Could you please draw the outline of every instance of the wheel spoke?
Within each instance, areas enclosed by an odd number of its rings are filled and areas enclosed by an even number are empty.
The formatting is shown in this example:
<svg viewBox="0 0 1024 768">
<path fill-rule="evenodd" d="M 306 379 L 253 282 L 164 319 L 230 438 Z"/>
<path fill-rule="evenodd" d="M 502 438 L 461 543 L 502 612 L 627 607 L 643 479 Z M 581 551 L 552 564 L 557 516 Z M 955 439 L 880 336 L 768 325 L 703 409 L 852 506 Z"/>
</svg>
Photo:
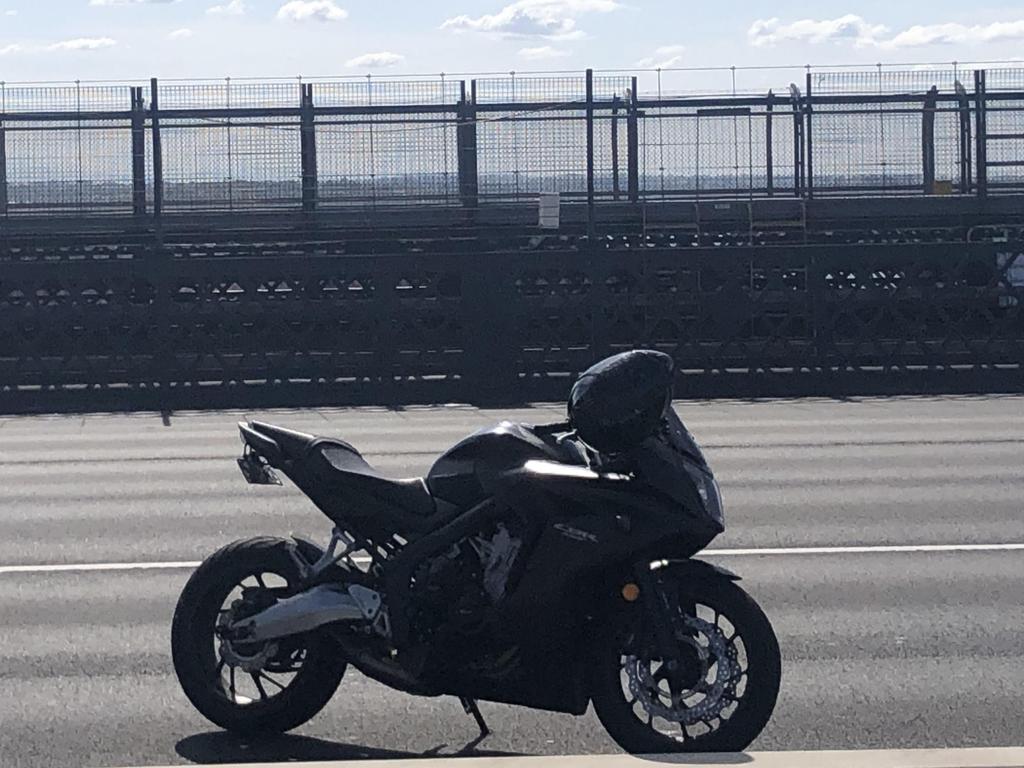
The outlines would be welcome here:
<svg viewBox="0 0 1024 768">
<path fill-rule="evenodd" d="M 287 686 L 283 685 L 263 671 L 257 673 L 260 678 L 276 686 L 282 691 L 286 690 Z"/>
<path fill-rule="evenodd" d="M 236 702 L 237 698 L 236 689 L 235 670 L 235 666 L 230 666 L 229 679 L 229 689 L 231 696 L 233 702 Z"/>
<path fill-rule="evenodd" d="M 256 580 L 259 587 L 265 590 L 267 588 L 266 584 L 263 579 L 263 575 L 264 574 L 260 573 L 255 575 Z"/>
<path fill-rule="evenodd" d="M 250 675 L 260 694 L 262 700 L 267 700 L 269 697 L 263 685 L 259 674 L 253 671 Z"/>
</svg>

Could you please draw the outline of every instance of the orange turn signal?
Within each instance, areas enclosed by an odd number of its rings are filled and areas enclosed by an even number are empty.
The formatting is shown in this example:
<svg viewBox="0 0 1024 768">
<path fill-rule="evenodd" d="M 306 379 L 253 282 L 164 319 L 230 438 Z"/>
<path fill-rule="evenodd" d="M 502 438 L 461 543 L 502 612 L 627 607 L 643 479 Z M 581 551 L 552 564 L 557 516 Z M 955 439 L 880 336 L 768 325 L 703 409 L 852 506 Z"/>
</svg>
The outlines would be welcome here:
<svg viewBox="0 0 1024 768">
<path fill-rule="evenodd" d="M 627 583 L 622 588 L 621 593 L 624 600 L 631 603 L 639 599 L 640 593 L 640 588 L 634 583 Z"/>
</svg>

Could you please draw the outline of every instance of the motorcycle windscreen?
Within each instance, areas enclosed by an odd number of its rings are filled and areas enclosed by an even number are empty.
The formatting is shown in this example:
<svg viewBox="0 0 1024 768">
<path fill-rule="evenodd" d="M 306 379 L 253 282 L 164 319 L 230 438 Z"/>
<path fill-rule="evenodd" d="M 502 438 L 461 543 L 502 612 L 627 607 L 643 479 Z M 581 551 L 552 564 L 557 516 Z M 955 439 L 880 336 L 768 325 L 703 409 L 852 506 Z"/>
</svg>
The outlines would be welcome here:
<svg viewBox="0 0 1024 768">
<path fill-rule="evenodd" d="M 703 525 L 718 531 L 722 529 L 722 522 L 714 516 L 702 497 L 692 473 L 707 473 L 707 478 L 711 476 L 702 452 L 691 435 L 673 411 L 669 409 L 666 427 L 656 436 L 647 439 L 631 455 L 639 477 L 645 483 L 679 504 L 682 511 L 689 514 Z"/>
<path fill-rule="evenodd" d="M 664 436 L 670 446 L 687 455 L 693 460 L 703 467 L 709 466 L 701 449 L 672 406 L 670 404 L 665 413 L 666 424 Z"/>
</svg>

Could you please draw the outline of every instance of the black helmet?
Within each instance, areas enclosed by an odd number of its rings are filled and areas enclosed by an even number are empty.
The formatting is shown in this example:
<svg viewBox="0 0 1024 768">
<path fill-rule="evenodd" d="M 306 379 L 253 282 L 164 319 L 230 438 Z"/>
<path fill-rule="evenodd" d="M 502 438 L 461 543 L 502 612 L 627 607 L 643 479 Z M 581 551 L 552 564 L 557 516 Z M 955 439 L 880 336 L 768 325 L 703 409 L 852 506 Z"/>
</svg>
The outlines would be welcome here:
<svg viewBox="0 0 1024 768">
<path fill-rule="evenodd" d="M 674 363 L 669 355 L 652 350 L 635 350 L 607 358 L 585 371 L 573 386 L 569 398 L 568 410 L 570 422 L 582 440 L 601 452 L 614 453 L 632 449 L 659 429 L 665 412 L 671 403 Z"/>
</svg>

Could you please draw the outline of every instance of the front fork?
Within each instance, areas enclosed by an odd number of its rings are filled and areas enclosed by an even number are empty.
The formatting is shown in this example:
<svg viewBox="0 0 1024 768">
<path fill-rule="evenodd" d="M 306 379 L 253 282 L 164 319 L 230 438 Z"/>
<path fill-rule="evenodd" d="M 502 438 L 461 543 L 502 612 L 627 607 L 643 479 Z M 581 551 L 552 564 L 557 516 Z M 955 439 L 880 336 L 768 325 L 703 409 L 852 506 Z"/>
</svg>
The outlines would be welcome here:
<svg viewBox="0 0 1024 768">
<path fill-rule="evenodd" d="M 679 644 L 679 631 L 685 631 L 680 620 L 679 612 L 681 608 L 685 610 L 687 606 L 680 606 L 677 599 L 674 605 L 669 595 L 661 586 L 649 564 L 639 564 L 634 571 L 634 577 L 640 589 L 640 597 L 645 620 L 651 628 L 656 645 L 656 649 L 670 672 L 675 672 L 678 665 L 676 658 Z"/>
</svg>

